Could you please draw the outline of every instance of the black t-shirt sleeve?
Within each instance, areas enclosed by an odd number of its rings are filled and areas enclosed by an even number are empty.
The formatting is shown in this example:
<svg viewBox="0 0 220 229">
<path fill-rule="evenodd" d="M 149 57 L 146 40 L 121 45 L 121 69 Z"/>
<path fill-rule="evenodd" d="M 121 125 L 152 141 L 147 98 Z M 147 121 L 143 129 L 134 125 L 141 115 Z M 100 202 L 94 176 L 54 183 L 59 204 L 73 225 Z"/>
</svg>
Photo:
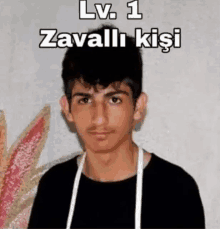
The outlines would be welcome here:
<svg viewBox="0 0 220 229">
<path fill-rule="evenodd" d="M 187 191 L 186 196 L 188 200 L 189 201 L 185 201 L 186 208 L 188 209 L 188 213 L 187 211 L 188 217 L 192 223 L 192 228 L 205 228 L 205 219 L 204 210 L 199 192 L 199 191 L 198 187 L 196 183 L 192 178 L 189 185 L 188 193 Z"/>
<path fill-rule="evenodd" d="M 201 199 L 198 187 L 194 179 L 190 176 L 189 176 L 185 185 L 182 190 L 182 198 L 180 201 L 183 208 L 181 220 L 182 228 L 193 228 L 204 229 L 205 227 L 205 221 L 204 210 Z"/>
<path fill-rule="evenodd" d="M 205 227 L 205 221 L 204 210 L 199 191 L 198 187 L 193 177 L 180 167 L 176 165 L 170 163 L 162 159 L 157 159 L 157 165 L 154 166 L 155 174 L 156 174 L 155 179 L 159 185 L 161 194 L 161 197 L 160 197 L 164 214 L 161 213 L 161 219 L 160 228 L 182 228 L 193 229 L 191 228 L 204 229 Z"/>
<path fill-rule="evenodd" d="M 56 228 L 56 221 L 57 221 L 55 212 L 56 208 L 56 200 L 57 198 L 55 188 L 56 190 L 55 182 L 53 178 L 51 178 L 51 174 L 49 170 L 49 173 L 44 174 L 39 183 L 37 192 L 33 205 L 30 217 L 28 228 L 49 228 L 53 227 Z"/>
</svg>

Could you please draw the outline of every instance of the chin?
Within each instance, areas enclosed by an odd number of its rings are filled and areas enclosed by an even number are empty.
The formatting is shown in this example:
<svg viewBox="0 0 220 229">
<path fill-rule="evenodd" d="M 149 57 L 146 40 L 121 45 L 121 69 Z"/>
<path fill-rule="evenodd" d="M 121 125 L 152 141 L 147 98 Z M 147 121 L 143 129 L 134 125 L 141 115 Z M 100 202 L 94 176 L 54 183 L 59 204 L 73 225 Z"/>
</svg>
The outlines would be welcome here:
<svg viewBox="0 0 220 229">
<path fill-rule="evenodd" d="M 106 141 L 102 140 L 104 141 L 99 140 L 101 141 L 96 141 L 95 143 L 94 140 L 91 144 L 87 145 L 88 148 L 94 152 L 99 153 L 105 153 L 111 151 L 113 151 L 114 150 L 117 143 L 118 142 L 111 142 L 111 143 L 108 141 Z"/>
<path fill-rule="evenodd" d="M 88 143 L 87 146 L 88 148 L 94 152 L 99 153 L 105 153 L 110 152 L 115 150 L 121 145 L 121 141 L 118 141 L 118 137 L 117 139 L 113 140 L 115 139 L 109 139 L 112 141 L 100 139 L 95 141 L 90 141 L 89 145 Z"/>
</svg>

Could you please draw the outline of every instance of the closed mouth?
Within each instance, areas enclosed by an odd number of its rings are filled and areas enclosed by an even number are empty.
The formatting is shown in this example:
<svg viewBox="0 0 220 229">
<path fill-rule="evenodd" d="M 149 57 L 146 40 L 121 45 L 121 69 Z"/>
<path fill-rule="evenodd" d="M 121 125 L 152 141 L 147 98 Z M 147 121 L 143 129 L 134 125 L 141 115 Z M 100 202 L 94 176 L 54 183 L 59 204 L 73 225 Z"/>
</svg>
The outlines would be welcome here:
<svg viewBox="0 0 220 229">
<path fill-rule="evenodd" d="M 109 132 L 90 132 L 91 134 L 96 135 L 105 135 L 111 133 Z"/>
</svg>

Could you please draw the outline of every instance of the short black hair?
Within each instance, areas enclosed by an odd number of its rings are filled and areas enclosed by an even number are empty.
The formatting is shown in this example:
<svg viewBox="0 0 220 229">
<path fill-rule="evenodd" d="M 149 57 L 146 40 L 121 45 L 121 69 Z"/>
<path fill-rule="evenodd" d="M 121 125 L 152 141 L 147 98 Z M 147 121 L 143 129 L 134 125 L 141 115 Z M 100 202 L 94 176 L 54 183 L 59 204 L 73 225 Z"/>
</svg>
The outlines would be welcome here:
<svg viewBox="0 0 220 229">
<path fill-rule="evenodd" d="M 120 38 L 119 34 L 120 32 L 118 29 L 118 47 L 112 47 L 112 31 L 117 28 L 112 25 L 102 25 L 97 29 L 89 31 L 82 48 L 75 45 L 66 51 L 62 64 L 62 77 L 64 85 L 64 92 L 70 104 L 71 103 L 72 89 L 76 80 L 82 80 L 87 84 L 94 87 L 100 85 L 105 88 L 116 82 L 125 82 L 131 89 L 134 103 L 135 104 L 142 91 L 142 69 L 143 65 L 142 56 L 140 48 L 136 47 L 135 40 L 133 37 L 126 35 L 125 42 L 125 47 L 120 47 Z M 110 47 L 88 47 L 89 34 L 97 34 L 101 35 L 103 44 L 104 44 L 104 33 L 105 29 L 109 29 L 110 33 Z"/>
</svg>

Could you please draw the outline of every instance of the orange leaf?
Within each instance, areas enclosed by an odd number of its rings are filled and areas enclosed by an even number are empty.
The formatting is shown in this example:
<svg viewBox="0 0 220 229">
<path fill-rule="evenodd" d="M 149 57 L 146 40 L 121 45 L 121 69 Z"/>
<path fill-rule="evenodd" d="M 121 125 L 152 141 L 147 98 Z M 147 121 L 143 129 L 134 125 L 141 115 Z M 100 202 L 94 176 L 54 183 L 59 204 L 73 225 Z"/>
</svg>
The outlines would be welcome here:
<svg viewBox="0 0 220 229">
<path fill-rule="evenodd" d="M 6 141 L 6 124 L 4 112 L 2 111 L 0 114 L 0 194 L 2 188 L 4 175 L 7 168 L 7 158 Z"/>
</svg>

